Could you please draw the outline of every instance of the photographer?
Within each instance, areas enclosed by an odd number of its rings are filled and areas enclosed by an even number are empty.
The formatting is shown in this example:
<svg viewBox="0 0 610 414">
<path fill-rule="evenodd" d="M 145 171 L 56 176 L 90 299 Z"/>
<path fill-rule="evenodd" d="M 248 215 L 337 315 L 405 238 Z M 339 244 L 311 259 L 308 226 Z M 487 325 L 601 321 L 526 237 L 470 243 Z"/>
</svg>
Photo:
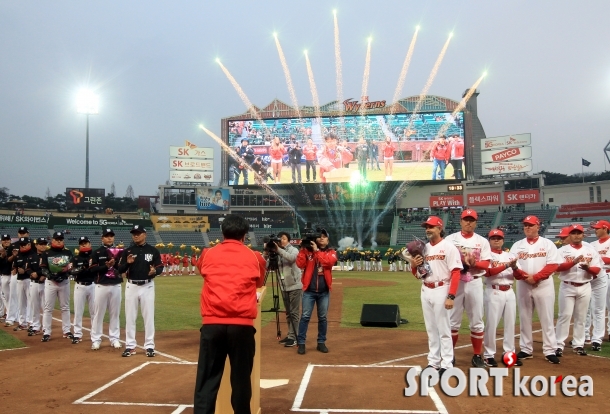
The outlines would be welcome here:
<svg viewBox="0 0 610 414">
<path fill-rule="evenodd" d="M 308 327 L 314 305 L 317 307 L 318 325 L 317 350 L 326 354 L 328 350 L 325 344 L 327 329 L 327 316 L 330 291 L 332 287 L 332 267 L 337 263 L 337 255 L 334 249 L 328 247 L 329 243 L 328 231 L 321 229 L 315 234 L 315 243 L 305 239 L 297 256 L 296 263 L 299 268 L 303 269 L 303 292 L 302 313 L 299 325 L 297 341 L 299 354 L 306 354 L 305 344 Z"/>
<path fill-rule="evenodd" d="M 280 245 L 272 241 L 268 242 L 276 246 L 275 251 L 281 259 L 281 274 L 283 282 L 280 286 L 282 287 L 282 294 L 286 311 L 286 316 L 288 328 L 288 336 L 278 342 L 285 344 L 284 347 L 291 347 L 296 345 L 296 335 L 299 333 L 294 331 L 298 329 L 300 316 L 300 305 L 302 301 L 303 293 L 303 286 L 301 280 L 301 270 L 296 264 L 296 260 L 299 250 L 294 246 L 290 244 L 290 235 L 284 231 L 277 234 L 280 241 Z M 263 256 L 268 260 L 269 254 L 266 249 Z"/>
</svg>

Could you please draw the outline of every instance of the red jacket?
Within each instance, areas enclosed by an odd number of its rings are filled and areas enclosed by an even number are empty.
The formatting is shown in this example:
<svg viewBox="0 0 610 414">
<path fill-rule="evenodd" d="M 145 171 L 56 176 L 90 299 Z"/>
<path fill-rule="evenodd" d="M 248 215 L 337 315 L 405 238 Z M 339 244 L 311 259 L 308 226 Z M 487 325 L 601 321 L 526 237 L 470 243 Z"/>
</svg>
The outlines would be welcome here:
<svg viewBox="0 0 610 414">
<path fill-rule="evenodd" d="M 450 157 L 450 149 L 449 145 L 445 144 L 444 146 L 437 143 L 436 145 L 435 143 L 431 152 L 430 157 L 432 159 L 443 160 L 448 161 Z"/>
<path fill-rule="evenodd" d="M 334 249 L 319 250 L 315 253 L 301 247 L 296 259 L 296 265 L 303 270 L 302 278 L 303 290 L 307 290 L 311 280 L 316 262 L 323 267 L 324 277 L 329 290 L 329 292 L 332 288 L 332 267 L 337 263 L 337 255 Z"/>
<path fill-rule="evenodd" d="M 382 145 L 382 152 L 384 156 L 385 157 L 389 158 L 394 156 L 395 147 L 391 141 L 388 145 L 385 141 Z"/>
<path fill-rule="evenodd" d="M 464 158 L 464 141 L 462 140 L 453 140 L 450 144 L 450 157 L 453 159 L 460 159 Z"/>
<path fill-rule="evenodd" d="M 306 145 L 303 149 L 303 154 L 304 154 L 307 161 L 312 161 L 316 160 L 317 148 L 314 144 L 311 148 Z"/>
<path fill-rule="evenodd" d="M 201 312 L 203 324 L 254 325 L 253 321 L 257 316 L 257 305 L 256 288 L 263 286 L 266 267 L 266 262 L 259 252 L 252 251 L 239 240 L 225 240 L 211 248 L 203 250 L 198 261 L 197 266 L 204 280 L 201 296 Z"/>
</svg>

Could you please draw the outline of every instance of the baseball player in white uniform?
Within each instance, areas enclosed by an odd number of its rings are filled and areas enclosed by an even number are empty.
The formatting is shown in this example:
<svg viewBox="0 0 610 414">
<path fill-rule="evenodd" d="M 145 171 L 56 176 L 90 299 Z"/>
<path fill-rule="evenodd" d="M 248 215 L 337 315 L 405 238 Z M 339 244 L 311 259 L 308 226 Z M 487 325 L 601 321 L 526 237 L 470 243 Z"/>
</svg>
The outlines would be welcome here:
<svg viewBox="0 0 610 414">
<path fill-rule="evenodd" d="M 610 227 L 610 222 L 604 220 L 600 220 L 591 226 L 595 229 L 597 240 L 589 244 L 598 252 L 603 265 L 602 270 L 591 282 L 591 301 L 585 324 L 585 341 L 591 339 L 591 351 L 601 351 L 601 345 L 604 335 L 604 321 L 606 309 L 610 309 L 610 296 L 608 286 L 608 275 L 610 275 L 610 239 L 609 235 Z M 590 336 L 591 323 L 593 326 L 593 332 Z M 608 331 L 610 332 L 610 317 L 608 323 Z M 610 341 L 610 334 L 608 340 Z"/>
<path fill-rule="evenodd" d="M 16 273 L 11 272 L 10 281 L 8 284 L 8 293 L 6 300 L 8 304 L 7 316 L 5 320 L 5 327 L 13 326 L 16 321 L 17 323 L 20 317 L 19 312 L 17 288 L 18 277 Z M 11 255 L 7 256 L 7 260 L 10 264 L 10 268 L 19 251 L 19 247 L 18 243 L 16 243 L 11 246 Z M 29 230 L 25 227 L 20 227 L 18 230 L 18 238 L 29 237 Z"/>
<path fill-rule="evenodd" d="M 559 313 L 556 326 L 557 346 L 556 355 L 562 356 L 566 340 L 569 334 L 570 322 L 573 315 L 574 321 L 572 345 L 574 353 L 583 356 L 588 355 L 584 349 L 585 333 L 585 320 L 591 297 L 591 286 L 590 281 L 602 272 L 602 263 L 599 255 L 595 249 L 588 244 L 583 244 L 584 230 L 582 225 L 571 225 L 570 238 L 570 243 L 563 246 L 558 251 L 564 261 L 558 268 L 560 281 L 559 294 Z"/>
<path fill-rule="evenodd" d="M 491 260 L 490 267 L 486 270 L 485 289 L 485 314 L 486 322 L 484 338 L 484 353 L 485 365 L 492 367 L 499 366 L 495 360 L 496 346 L 496 331 L 501 318 L 504 323 L 503 352 L 515 352 L 516 297 L 512 286 L 514 282 L 513 270 L 516 266 L 516 257 L 502 250 L 504 239 L 503 230 L 495 229 L 490 231 L 488 235 L 491 249 Z M 521 366 L 522 362 L 517 360 L 516 365 Z"/>
<path fill-rule="evenodd" d="M 510 253 L 517 257 L 517 268 L 514 272 L 514 276 L 517 281 L 517 302 L 519 310 L 520 324 L 520 351 L 516 357 L 521 360 L 533 358 L 532 316 L 534 308 L 536 309 L 541 323 L 543 342 L 543 353 L 547 361 L 554 364 L 560 364 L 559 358 L 555 354 L 557 344 L 554 326 L 554 314 L 555 292 L 552 275 L 562 261 L 555 245 L 551 240 L 539 236 L 540 222 L 536 216 L 526 216 L 523 220 L 525 238 L 518 241 L 510 248 Z"/>
<path fill-rule="evenodd" d="M 123 280 L 117 268 L 118 260 L 115 256 L 120 254 L 122 250 L 114 247 L 114 242 L 115 234 L 111 228 L 105 228 L 102 233 L 102 246 L 92 253 L 90 271 L 94 274 L 95 286 L 95 310 L 92 323 L 91 337 L 93 350 L 99 350 L 102 339 L 104 317 L 107 309 L 109 316 L 109 335 L 110 345 L 115 349 L 121 349 L 120 338 L 120 311 L 122 299 L 121 290 L 121 285 Z"/>
<path fill-rule="evenodd" d="M 129 357 L 136 353 L 135 349 L 137 345 L 136 338 L 136 319 L 139 306 L 142 313 L 145 329 L 145 340 L 144 345 L 147 357 L 155 357 L 154 344 L 155 329 L 154 322 L 154 311 L 155 289 L 154 278 L 162 273 L 163 267 L 159 251 L 154 247 L 146 243 L 146 229 L 139 225 L 134 225 L 131 231 L 134 244 L 124 250 L 118 264 L 119 273 L 127 273 L 127 283 L 125 293 L 126 335 L 126 348 L 123 353 L 122 357 Z"/>
<path fill-rule="evenodd" d="M 47 242 L 46 238 L 41 237 L 36 240 L 37 260 L 37 264 L 33 267 L 33 271 L 31 275 L 30 292 L 30 313 L 32 320 L 32 322 L 28 331 L 28 336 L 34 336 L 42 333 L 42 313 L 44 309 L 45 278 L 40 271 L 40 266 L 42 262 L 47 260 L 46 258 Z"/>
<path fill-rule="evenodd" d="M 406 249 L 404 256 L 409 260 L 414 275 L 422 280 L 421 300 L 429 346 L 428 361 L 428 368 L 438 369 L 441 376 L 448 369 L 453 367 L 453 348 L 451 339 L 450 312 L 454 305 L 455 295 L 457 291 L 462 263 L 458 249 L 450 242 L 443 238 L 444 234 L 442 220 L 435 216 L 430 216 L 422 225 L 426 230 L 426 235 L 429 242 L 425 244 L 424 258 L 420 254 L 411 259 Z"/>
<path fill-rule="evenodd" d="M 0 322 L 6 322 L 9 307 L 11 275 L 12 261 L 14 257 L 12 253 L 13 249 L 11 245 L 11 236 L 8 234 L 2 234 L 1 241 L 2 248 L 0 250 Z"/>
<path fill-rule="evenodd" d="M 91 244 L 89 238 L 82 235 L 79 239 L 79 253 L 72 260 L 72 266 L 71 275 L 75 276 L 74 297 L 74 337 L 71 343 L 76 344 L 82 342 L 83 330 L 83 316 L 86 302 L 88 304 L 90 312 L 90 320 L 92 324 L 95 308 L 95 290 L 94 275 L 89 269 L 91 263 L 92 253 Z"/>
<path fill-rule="evenodd" d="M 453 243 L 460 251 L 463 264 L 463 270 L 460 276 L 460 281 L 451 315 L 451 331 L 453 346 L 456 345 L 464 311 L 467 315 L 469 320 L 470 336 L 474 354 L 471 362 L 473 366 L 483 368 L 485 364 L 482 357 L 483 351 L 484 328 L 483 317 L 484 309 L 483 278 L 491 260 L 491 249 L 488 240 L 474 232 L 478 217 L 476 210 L 467 209 L 462 212 L 460 221 L 461 231 L 447 236 L 446 240 Z"/>
</svg>

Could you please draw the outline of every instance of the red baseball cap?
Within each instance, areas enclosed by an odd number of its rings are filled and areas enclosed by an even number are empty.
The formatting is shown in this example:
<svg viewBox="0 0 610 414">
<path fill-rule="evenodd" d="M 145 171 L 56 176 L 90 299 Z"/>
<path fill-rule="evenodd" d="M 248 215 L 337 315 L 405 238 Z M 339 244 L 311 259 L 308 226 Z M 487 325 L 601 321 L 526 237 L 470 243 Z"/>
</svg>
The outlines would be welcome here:
<svg viewBox="0 0 610 414">
<path fill-rule="evenodd" d="M 426 225 L 437 226 L 443 227 L 443 222 L 439 217 L 433 216 L 429 216 L 427 220 L 426 221 L 422 223 L 422 227 L 425 227 Z"/>
<path fill-rule="evenodd" d="M 505 237 L 503 231 L 499 229 L 493 229 L 489 232 L 488 237 L 489 238 L 496 236 L 494 237 L 500 237 L 504 238 Z"/>
<path fill-rule="evenodd" d="M 610 229 L 610 222 L 609 222 L 605 220 L 600 220 L 591 226 L 591 227 L 595 229 L 605 228 L 606 229 Z"/>
<path fill-rule="evenodd" d="M 584 229 L 582 225 L 576 224 L 575 225 L 571 225 L 567 227 L 569 233 L 573 232 L 574 231 L 578 231 L 584 233 Z"/>
<path fill-rule="evenodd" d="M 562 227 L 560 231 L 556 237 L 559 238 L 564 238 L 569 236 L 570 229 L 569 225 L 568 227 Z"/>
<path fill-rule="evenodd" d="M 475 210 L 467 209 L 462 212 L 461 217 L 462 219 L 467 217 L 471 217 L 475 219 L 476 220 L 478 220 L 478 215 L 476 211 Z"/>
<path fill-rule="evenodd" d="M 528 216 L 526 216 L 522 221 L 522 223 L 528 223 L 534 225 L 540 225 L 540 221 L 539 220 L 536 216 L 530 215 Z"/>
</svg>

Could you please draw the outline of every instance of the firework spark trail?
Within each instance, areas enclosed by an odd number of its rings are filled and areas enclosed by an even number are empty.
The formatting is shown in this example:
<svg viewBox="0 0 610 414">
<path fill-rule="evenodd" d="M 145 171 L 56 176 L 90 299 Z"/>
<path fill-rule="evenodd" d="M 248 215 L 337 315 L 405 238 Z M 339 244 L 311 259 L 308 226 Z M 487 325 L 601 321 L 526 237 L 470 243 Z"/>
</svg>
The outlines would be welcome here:
<svg viewBox="0 0 610 414">
<path fill-rule="evenodd" d="M 473 85 L 468 91 L 466 95 L 462 99 L 452 113 L 450 118 L 454 119 L 457 114 L 465 107 L 468 101 L 484 78 L 487 75 L 484 73 Z M 452 123 L 452 121 L 448 120 L 441 127 L 436 135 L 437 139 L 439 136 L 444 135 Z"/>
<path fill-rule="evenodd" d="M 395 112 L 395 104 L 398 100 L 402 91 L 405 82 L 413 52 L 419 30 L 419 26 L 418 25 L 412 39 L 400 73 L 397 85 L 394 94 L 393 98 L 391 102 L 390 113 L 392 116 Z"/>
<path fill-rule="evenodd" d="M 362 84 L 362 89 L 361 94 L 362 100 L 367 95 L 369 79 L 370 71 L 371 49 L 371 38 L 369 38 L 368 43 L 365 61 L 365 65 Z M 360 112 L 363 116 L 366 111 L 366 106 L 364 101 L 362 104 Z"/>
<path fill-rule="evenodd" d="M 225 66 L 218 60 L 215 62 L 217 62 L 226 76 L 233 86 L 245 105 L 248 111 L 251 111 L 254 116 L 258 120 L 262 122 L 261 116 L 255 108 L 241 87 Z"/>
<path fill-rule="evenodd" d="M 292 103 L 294 107 L 297 112 L 298 118 L 301 118 L 301 115 L 297 100 L 295 91 L 292 82 L 290 71 L 287 64 L 281 45 L 277 36 L 277 34 L 274 34 L 275 41 L 279 56 L 279 57 L 284 73 L 288 90 L 290 94 Z"/>
<path fill-rule="evenodd" d="M 320 111 L 320 107 L 318 94 L 312 69 L 308 55 L 306 50 L 305 53 L 305 57 L 307 70 L 312 98 L 314 107 L 314 111 L 316 118 L 320 119 L 321 116 Z"/>
<path fill-rule="evenodd" d="M 342 79 L 342 66 L 340 45 L 339 36 L 339 28 L 337 19 L 336 12 L 334 12 L 334 45 L 335 55 L 336 77 L 337 99 L 338 100 L 339 116 L 343 116 L 343 108 L 342 104 L 343 100 Z"/>
<path fill-rule="evenodd" d="M 419 96 L 419 99 L 414 110 L 411 115 L 407 130 L 410 130 L 413 124 L 413 120 L 415 119 L 415 114 L 417 114 L 422 105 L 425 98 L 434 80 L 439 69 L 447 49 L 450 41 L 452 37 L 452 34 L 450 34 L 441 51 L 433 67 L 426 83 Z"/>
<path fill-rule="evenodd" d="M 334 215 L 334 211 L 330 209 L 330 206 L 328 200 L 326 196 L 326 192 L 324 191 L 324 187 L 322 183 L 318 183 L 319 193 L 323 199 L 324 207 L 325 205 L 325 210 L 331 214 L 327 214 L 327 219 L 332 220 L 332 223 L 326 223 L 329 224 L 334 228 L 337 228 L 337 224 Z"/>
<path fill-rule="evenodd" d="M 218 136 L 208 129 L 201 125 L 198 126 L 205 132 L 225 150 L 229 156 L 242 165 L 254 174 L 257 174 L 255 170 L 241 157 L 229 146 L 222 141 Z M 298 217 L 304 220 L 302 216 L 297 212 L 291 204 L 268 185 L 265 183 L 261 182 L 260 185 L 269 195 L 276 197 L 281 200 L 283 204 L 291 208 Z"/>
</svg>

